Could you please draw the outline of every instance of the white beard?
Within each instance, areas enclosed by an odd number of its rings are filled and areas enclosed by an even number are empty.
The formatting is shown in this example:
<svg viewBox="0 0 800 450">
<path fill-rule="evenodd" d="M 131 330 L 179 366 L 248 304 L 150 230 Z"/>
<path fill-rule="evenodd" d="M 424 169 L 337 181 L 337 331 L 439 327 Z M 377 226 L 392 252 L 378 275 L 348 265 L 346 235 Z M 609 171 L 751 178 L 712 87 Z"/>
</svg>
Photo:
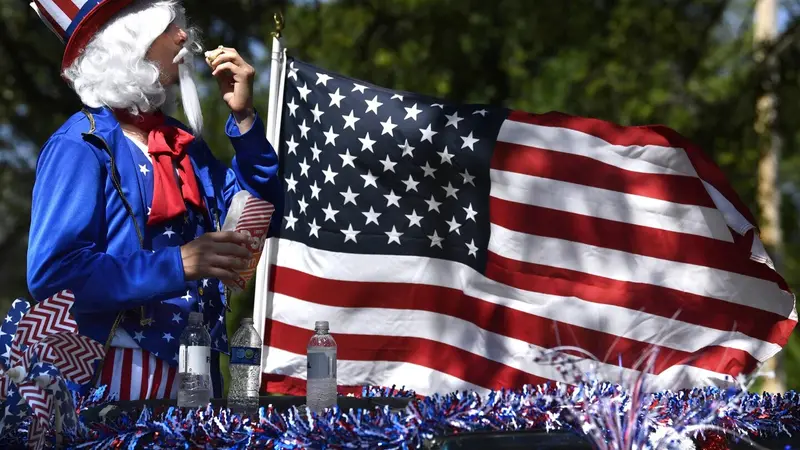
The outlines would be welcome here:
<svg viewBox="0 0 800 450">
<path fill-rule="evenodd" d="M 190 127 L 196 137 L 201 137 L 203 129 L 203 118 L 198 90 L 193 75 L 194 72 L 192 64 L 193 62 L 191 56 L 184 57 L 184 62 L 179 65 L 179 77 L 180 95 L 184 112 L 187 118 Z"/>
</svg>

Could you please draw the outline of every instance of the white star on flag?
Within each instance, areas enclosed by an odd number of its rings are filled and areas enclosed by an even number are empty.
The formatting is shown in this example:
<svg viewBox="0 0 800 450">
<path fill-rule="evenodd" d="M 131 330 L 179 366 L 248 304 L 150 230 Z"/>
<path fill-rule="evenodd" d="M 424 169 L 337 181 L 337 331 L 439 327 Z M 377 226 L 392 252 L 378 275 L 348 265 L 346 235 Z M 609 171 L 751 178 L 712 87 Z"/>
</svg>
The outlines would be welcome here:
<svg viewBox="0 0 800 450">
<path fill-rule="evenodd" d="M 347 230 L 341 230 L 341 231 L 345 236 L 345 242 L 352 240 L 353 242 L 357 243 L 357 241 L 356 237 L 360 232 L 361 231 L 354 230 L 352 226 L 352 224 L 350 224 Z"/>
<path fill-rule="evenodd" d="M 422 112 L 421 110 L 417 109 L 417 105 L 416 103 L 410 108 L 407 107 L 403 109 L 405 109 L 407 113 L 403 120 L 406 120 L 411 119 L 415 121 L 417 120 L 417 116 Z"/>
</svg>

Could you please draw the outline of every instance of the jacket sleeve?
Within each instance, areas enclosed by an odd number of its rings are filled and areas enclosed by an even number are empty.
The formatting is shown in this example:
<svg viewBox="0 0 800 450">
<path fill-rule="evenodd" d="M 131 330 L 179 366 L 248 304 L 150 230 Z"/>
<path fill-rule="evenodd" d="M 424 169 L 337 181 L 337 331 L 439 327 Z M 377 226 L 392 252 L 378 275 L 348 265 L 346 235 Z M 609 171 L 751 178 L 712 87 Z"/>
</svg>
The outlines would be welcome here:
<svg viewBox="0 0 800 450">
<path fill-rule="evenodd" d="M 61 134 L 53 137 L 44 147 L 38 160 L 33 195 L 27 266 L 27 278 L 29 290 L 35 299 L 41 300 L 63 290 L 71 290 L 75 296 L 74 308 L 76 312 L 87 313 L 128 309 L 182 293 L 186 286 L 179 246 L 154 251 L 139 249 L 125 255 L 112 255 L 105 252 L 107 245 L 106 197 L 104 189 L 108 173 L 92 148 L 79 138 Z M 137 239 L 128 218 L 119 231 L 131 233 L 131 239 Z"/>
<path fill-rule="evenodd" d="M 228 119 L 225 127 L 225 131 L 234 148 L 235 152 L 232 162 L 232 169 L 224 169 L 228 171 L 224 193 L 226 206 L 229 207 L 234 194 L 244 188 L 251 194 L 274 205 L 275 209 L 270 228 L 270 235 L 279 226 L 282 219 L 284 200 L 283 188 L 278 172 L 278 157 L 275 150 L 266 138 L 266 131 L 260 116 L 256 113 L 254 125 L 242 135 L 232 115 Z"/>
</svg>

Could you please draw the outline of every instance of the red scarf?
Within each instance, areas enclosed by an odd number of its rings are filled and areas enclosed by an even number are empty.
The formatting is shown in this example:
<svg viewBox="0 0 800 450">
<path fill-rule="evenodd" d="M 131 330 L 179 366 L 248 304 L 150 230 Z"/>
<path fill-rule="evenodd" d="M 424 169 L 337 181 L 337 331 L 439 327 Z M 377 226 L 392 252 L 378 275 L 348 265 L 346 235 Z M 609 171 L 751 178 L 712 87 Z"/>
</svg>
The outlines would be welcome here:
<svg viewBox="0 0 800 450">
<path fill-rule="evenodd" d="M 133 116 L 124 111 L 115 111 L 118 121 L 136 126 L 148 134 L 148 149 L 153 165 L 154 183 L 152 204 L 147 224 L 154 225 L 182 215 L 187 212 L 186 203 L 201 209 L 204 205 L 190 158 L 186 152 L 188 146 L 195 140 L 193 135 L 175 126 L 166 124 L 166 118 L 162 112 Z M 176 166 L 180 181 L 175 178 Z"/>
</svg>

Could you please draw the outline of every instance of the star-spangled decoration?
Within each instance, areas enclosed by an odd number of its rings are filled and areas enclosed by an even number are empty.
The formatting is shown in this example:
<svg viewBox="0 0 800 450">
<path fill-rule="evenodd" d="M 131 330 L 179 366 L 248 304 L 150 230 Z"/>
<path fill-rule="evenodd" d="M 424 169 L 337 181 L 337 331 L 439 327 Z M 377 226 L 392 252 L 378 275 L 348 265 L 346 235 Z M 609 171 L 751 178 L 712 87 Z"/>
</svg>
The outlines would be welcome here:
<svg viewBox="0 0 800 450">
<path fill-rule="evenodd" d="M 180 333 L 187 324 L 187 315 L 192 312 L 204 312 L 204 325 L 209 331 L 213 342 L 224 343 L 223 337 L 227 332 L 223 321 L 217 320 L 220 313 L 226 311 L 225 291 L 219 288 L 221 283 L 216 279 L 203 279 L 189 282 L 181 293 L 163 301 L 148 305 L 140 312 L 125 315 L 119 326 L 143 348 L 155 356 L 165 355 L 165 361 L 172 365 L 171 356 L 178 350 Z M 288 115 L 292 114 L 299 120 L 290 122 L 294 131 L 280 135 L 281 147 L 295 155 L 304 155 L 309 173 L 320 169 L 318 160 L 314 160 L 314 148 L 321 155 L 322 138 L 312 130 L 313 115 L 307 113 L 320 100 L 317 91 L 307 93 L 304 100 L 297 90 L 285 98 Z M 189 207 L 181 216 L 157 225 L 149 225 L 144 228 L 150 251 L 157 251 L 166 247 L 176 247 L 187 243 L 206 233 L 214 231 L 220 226 L 218 212 L 212 207 L 209 212 L 217 219 L 207 220 L 201 210 Z M 307 187 L 308 175 L 301 175 L 300 169 L 290 173 L 280 174 L 285 187 L 297 191 L 299 185 Z M 145 202 L 149 209 L 153 200 L 153 184 L 145 184 Z M 140 152 L 134 154 L 137 165 L 145 164 L 152 169 L 146 156 Z M 211 345 L 215 351 L 228 352 L 228 345 Z M 294 211 L 295 219 L 301 213 Z M 143 317 L 150 321 L 140 321 Z M 306 85 L 313 86 L 313 81 Z M 327 105 L 327 100 L 320 107 Z"/>
<path fill-rule="evenodd" d="M 313 152 L 312 160 L 317 161 L 319 161 L 319 157 L 322 151 L 322 150 L 317 147 L 316 141 L 311 148 L 312 154 Z"/>
<path fill-rule="evenodd" d="M 336 106 L 340 108 L 341 106 L 341 101 L 346 97 L 342 95 L 340 95 L 340 90 L 338 87 L 335 93 L 331 93 L 329 94 L 331 98 L 329 106 Z"/>
<path fill-rule="evenodd" d="M 413 255 L 454 260 L 481 271 L 485 261 L 490 232 L 488 220 L 490 183 L 489 172 L 493 148 L 502 123 L 508 114 L 508 110 L 481 105 L 454 105 L 411 93 L 393 91 L 341 76 L 289 57 L 290 70 L 287 74 L 284 96 L 286 106 L 281 123 L 280 153 L 282 176 L 287 197 L 280 237 L 328 251 L 352 253 Z"/>
<path fill-rule="evenodd" d="M 341 117 L 345 120 L 344 128 L 350 128 L 354 130 L 356 129 L 355 127 L 356 123 L 361 119 L 358 117 L 354 116 L 353 111 L 354 110 L 351 110 L 349 115 L 344 115 Z"/>
<path fill-rule="evenodd" d="M 346 167 L 344 166 L 349 166 L 355 168 L 354 162 L 356 158 L 356 157 L 351 155 L 349 150 L 348 148 L 344 154 L 339 155 L 342 159 L 342 168 Z"/>
<path fill-rule="evenodd" d="M 310 129 L 311 128 L 306 125 L 306 121 L 305 120 L 298 126 L 300 131 L 300 135 L 302 139 L 308 139 L 308 138 L 307 134 Z"/>
<path fill-rule="evenodd" d="M 328 82 L 331 78 L 332 79 L 329 75 L 322 73 L 318 73 L 317 76 L 317 80 L 315 84 L 320 84 L 324 86 L 327 86 L 327 80 Z"/>
<path fill-rule="evenodd" d="M 177 234 L 173 231 L 173 227 L 171 226 L 167 226 L 162 234 L 168 238 L 173 238 L 171 237 Z"/>
<path fill-rule="evenodd" d="M 286 105 L 290 108 L 290 115 L 294 117 L 298 106 L 295 102 L 294 99 L 290 99 L 292 100 Z"/>
<path fill-rule="evenodd" d="M 410 107 L 405 107 L 406 114 L 404 118 L 404 120 L 412 120 L 416 121 L 418 116 L 422 111 L 417 108 L 417 104 L 416 103 Z"/>
<path fill-rule="evenodd" d="M 306 84 L 304 84 L 303 87 L 299 87 L 297 88 L 300 95 L 303 101 L 307 101 L 308 99 L 308 95 L 311 91 L 311 89 L 308 89 Z"/>
<path fill-rule="evenodd" d="M 295 226 L 299 218 L 296 218 L 293 216 L 293 212 L 290 211 L 285 217 L 286 224 L 286 228 L 289 229 L 294 229 Z"/>
<path fill-rule="evenodd" d="M 305 196 L 303 196 L 298 203 L 298 204 L 300 208 L 300 214 L 306 214 L 306 210 L 309 204 L 305 201 Z"/>
<path fill-rule="evenodd" d="M 351 203 L 357 206 L 356 199 L 360 194 L 358 193 L 354 193 L 349 185 L 346 192 L 342 192 L 340 193 L 344 198 L 344 204 Z"/>
<path fill-rule="evenodd" d="M 310 169 L 310 165 L 308 165 L 305 158 L 304 158 L 302 163 L 300 163 L 300 167 L 301 171 L 300 173 L 301 177 L 308 177 L 308 170 Z"/>
<path fill-rule="evenodd" d="M 317 104 L 312 111 L 311 111 L 314 116 L 314 122 L 317 123 L 321 123 L 321 116 L 325 113 L 319 109 L 319 105 Z"/>
</svg>

